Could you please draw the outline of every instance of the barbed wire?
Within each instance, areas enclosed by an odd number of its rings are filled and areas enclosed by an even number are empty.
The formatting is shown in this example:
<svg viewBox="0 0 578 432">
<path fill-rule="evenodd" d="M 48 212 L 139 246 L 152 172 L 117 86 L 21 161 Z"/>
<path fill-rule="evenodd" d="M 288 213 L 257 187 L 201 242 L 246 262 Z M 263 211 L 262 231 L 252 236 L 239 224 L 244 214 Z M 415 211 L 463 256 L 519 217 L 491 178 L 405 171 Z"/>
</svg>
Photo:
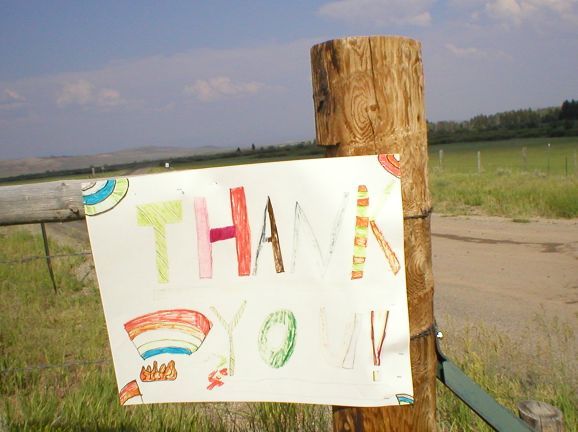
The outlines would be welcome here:
<svg viewBox="0 0 578 432">
<path fill-rule="evenodd" d="M 93 254 L 90 252 L 79 252 L 77 253 L 58 254 L 52 255 L 45 255 L 29 256 L 21 259 L 15 260 L 0 260 L 0 264 L 20 264 L 25 263 L 36 260 L 43 260 L 55 258 L 71 257 L 76 256 L 88 256 Z"/>
<path fill-rule="evenodd" d="M 23 367 L 21 368 L 14 368 L 0 369 L 0 375 L 17 372 L 31 372 L 41 370 L 73 367 L 91 365 L 98 365 L 103 364 L 108 360 L 102 359 L 96 360 L 82 360 L 67 362 L 60 364 L 43 364 Z"/>
</svg>

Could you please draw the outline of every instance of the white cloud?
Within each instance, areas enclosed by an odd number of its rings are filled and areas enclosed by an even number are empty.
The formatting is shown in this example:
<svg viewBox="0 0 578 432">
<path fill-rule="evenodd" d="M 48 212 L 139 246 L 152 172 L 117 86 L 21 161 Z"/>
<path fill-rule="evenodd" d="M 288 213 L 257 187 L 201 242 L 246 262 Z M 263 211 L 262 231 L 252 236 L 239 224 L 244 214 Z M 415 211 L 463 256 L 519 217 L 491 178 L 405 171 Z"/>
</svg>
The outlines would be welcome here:
<svg viewBox="0 0 578 432">
<path fill-rule="evenodd" d="M 16 91 L 10 88 L 5 88 L 3 92 L 0 95 L 0 110 L 12 110 L 17 109 L 23 107 L 26 103 L 26 99 L 22 96 Z"/>
<path fill-rule="evenodd" d="M 251 46 L 223 49 L 202 48 L 177 53 L 112 62 L 98 69 L 78 71 L 0 82 L 0 99 L 6 87 L 28 98 L 26 107 L 34 108 L 15 117 L 16 110 L 0 110 L 0 158 L 57 153 L 66 154 L 81 154 L 126 146 L 135 147 L 150 145 L 185 146 L 217 145 L 234 147 L 255 144 L 260 146 L 288 141 L 310 139 L 314 136 L 314 120 L 311 93 L 309 48 L 323 38 L 293 40 L 285 43 L 269 42 Z M 216 104 L 200 101 L 201 93 L 205 99 L 219 98 Z M 196 80 L 204 80 L 207 86 L 196 86 Z M 13 140 L 22 145 L 12 146 Z M 276 97 L 260 97 L 265 94 Z"/>
<path fill-rule="evenodd" d="M 117 106 L 124 102 L 121 97 L 119 91 L 112 89 L 101 89 L 96 98 L 96 102 L 98 106 L 104 107 L 108 107 Z"/>
<path fill-rule="evenodd" d="M 484 50 L 479 48 L 473 47 L 459 47 L 452 43 L 447 43 L 444 47 L 457 57 L 463 58 L 486 59 L 504 59 L 511 60 L 511 56 L 502 51 L 498 50 Z"/>
<path fill-rule="evenodd" d="M 431 15 L 428 8 L 433 4 L 433 0 L 337 0 L 321 6 L 317 12 L 321 15 L 336 20 L 343 21 L 355 24 L 366 23 L 379 26 L 394 25 L 399 25 L 428 26 L 431 22 Z"/>
<path fill-rule="evenodd" d="M 458 47 L 448 42 L 445 46 L 450 52 L 459 57 L 477 57 L 485 54 L 484 52 L 478 49 L 473 47 L 463 48 Z"/>
<path fill-rule="evenodd" d="M 224 97 L 256 93 L 265 88 L 265 85 L 261 83 L 253 81 L 249 82 L 233 82 L 229 77 L 223 76 L 219 76 L 206 80 L 197 80 L 194 84 L 185 86 L 183 93 L 197 97 L 200 101 L 207 102 L 213 101 Z"/>
<path fill-rule="evenodd" d="M 90 103 L 93 99 L 93 91 L 94 87 L 93 84 L 86 80 L 81 80 L 74 82 L 65 84 L 57 99 L 58 105 L 63 106 L 72 104 L 83 105 Z"/>
<path fill-rule="evenodd" d="M 124 103 L 124 101 L 117 90 L 108 88 L 97 89 L 90 81 L 83 79 L 78 80 L 64 85 L 57 99 L 57 104 L 60 106 L 74 105 L 87 106 L 94 106 L 104 108 L 108 108 L 120 105 Z"/>
<path fill-rule="evenodd" d="M 536 23 L 547 21 L 551 21 L 552 19 L 559 20 L 569 23 L 578 25 L 578 0 L 493 0 L 485 4 L 485 10 L 490 17 L 501 21 L 507 24 L 513 24 L 517 26 L 529 21 Z"/>
<path fill-rule="evenodd" d="M 26 99 L 17 92 L 14 90 L 7 88 L 4 91 L 4 98 L 2 98 L 12 102 L 24 102 Z"/>
</svg>

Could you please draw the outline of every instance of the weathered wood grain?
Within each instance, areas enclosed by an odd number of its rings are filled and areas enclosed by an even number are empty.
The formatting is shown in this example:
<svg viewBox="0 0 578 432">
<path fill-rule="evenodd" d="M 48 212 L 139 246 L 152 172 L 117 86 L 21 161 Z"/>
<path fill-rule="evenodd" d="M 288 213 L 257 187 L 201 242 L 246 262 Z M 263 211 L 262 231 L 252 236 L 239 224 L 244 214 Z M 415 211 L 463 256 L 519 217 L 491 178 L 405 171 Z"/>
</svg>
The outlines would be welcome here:
<svg viewBox="0 0 578 432">
<path fill-rule="evenodd" d="M 84 219 L 84 210 L 81 192 L 81 184 L 87 180 L 69 180 L 60 181 L 0 187 L 0 226 L 47 222 L 59 222 Z"/>
<path fill-rule="evenodd" d="M 313 93 L 317 142 L 326 147 L 326 155 L 330 157 L 387 153 L 401 154 L 402 190 L 404 220 L 405 260 L 411 335 L 417 336 L 425 332 L 426 336 L 413 338 L 410 345 L 415 404 L 410 406 L 371 408 L 334 407 L 334 431 L 435 431 L 435 370 L 436 364 L 435 335 L 428 331 L 434 325 L 433 308 L 433 284 L 429 211 L 431 207 L 427 178 L 427 135 L 424 100 L 424 83 L 420 42 L 406 38 L 376 36 L 372 37 L 353 37 L 329 41 L 312 47 L 311 54 Z"/>
<path fill-rule="evenodd" d="M 561 410 L 544 402 L 530 400 L 521 402 L 518 405 L 518 409 L 519 417 L 535 431 L 542 432 L 564 432 L 564 420 Z"/>
</svg>

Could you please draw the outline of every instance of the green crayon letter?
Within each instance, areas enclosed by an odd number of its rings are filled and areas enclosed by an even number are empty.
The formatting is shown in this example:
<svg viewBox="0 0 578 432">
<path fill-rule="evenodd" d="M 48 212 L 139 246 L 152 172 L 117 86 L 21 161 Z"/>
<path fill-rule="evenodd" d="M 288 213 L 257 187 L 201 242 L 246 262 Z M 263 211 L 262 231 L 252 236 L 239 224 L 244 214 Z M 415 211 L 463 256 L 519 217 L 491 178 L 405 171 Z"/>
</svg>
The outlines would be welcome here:
<svg viewBox="0 0 578 432">
<path fill-rule="evenodd" d="M 167 283 L 169 279 L 169 269 L 167 245 L 165 225 L 180 222 L 182 219 L 182 206 L 181 201 L 166 201 L 166 202 L 146 204 L 137 206 L 137 222 L 139 226 L 147 227 L 152 226 L 154 230 L 155 238 L 157 278 L 159 283 Z"/>
<path fill-rule="evenodd" d="M 292 355 L 295 347 L 295 342 L 297 330 L 297 324 L 294 314 L 288 310 L 279 310 L 270 314 L 263 323 L 260 332 L 258 342 L 259 351 L 262 358 L 268 365 L 274 368 L 278 368 L 283 367 Z M 282 341 L 278 341 L 275 344 L 271 339 L 273 328 L 277 326 L 284 327 L 284 336 Z"/>
</svg>

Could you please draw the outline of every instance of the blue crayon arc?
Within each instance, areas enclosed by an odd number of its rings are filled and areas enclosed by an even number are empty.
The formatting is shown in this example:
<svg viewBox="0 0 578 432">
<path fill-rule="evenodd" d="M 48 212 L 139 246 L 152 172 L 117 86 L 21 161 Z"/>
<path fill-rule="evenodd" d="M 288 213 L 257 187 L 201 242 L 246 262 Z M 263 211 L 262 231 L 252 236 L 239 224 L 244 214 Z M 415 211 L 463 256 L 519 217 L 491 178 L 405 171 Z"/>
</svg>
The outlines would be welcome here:
<svg viewBox="0 0 578 432">
<path fill-rule="evenodd" d="M 414 403 L 414 399 L 412 395 L 406 394 L 397 394 L 396 397 L 398 401 L 399 405 L 405 405 L 412 404 Z"/>
<path fill-rule="evenodd" d="M 108 197 L 113 191 L 116 184 L 116 180 L 107 180 L 105 184 L 102 188 L 95 192 L 89 195 L 83 196 L 83 201 L 85 205 L 93 205 L 98 203 L 102 201 Z"/>
<path fill-rule="evenodd" d="M 193 353 L 190 349 L 178 347 L 164 347 L 162 348 L 158 348 L 149 350 L 142 353 L 141 356 L 145 360 L 151 357 L 161 354 L 181 354 L 190 355 Z"/>
<path fill-rule="evenodd" d="M 126 177 L 90 183 L 84 185 L 82 193 L 86 216 L 94 216 L 108 211 L 115 207 L 127 194 L 129 187 L 129 181 Z"/>
</svg>

